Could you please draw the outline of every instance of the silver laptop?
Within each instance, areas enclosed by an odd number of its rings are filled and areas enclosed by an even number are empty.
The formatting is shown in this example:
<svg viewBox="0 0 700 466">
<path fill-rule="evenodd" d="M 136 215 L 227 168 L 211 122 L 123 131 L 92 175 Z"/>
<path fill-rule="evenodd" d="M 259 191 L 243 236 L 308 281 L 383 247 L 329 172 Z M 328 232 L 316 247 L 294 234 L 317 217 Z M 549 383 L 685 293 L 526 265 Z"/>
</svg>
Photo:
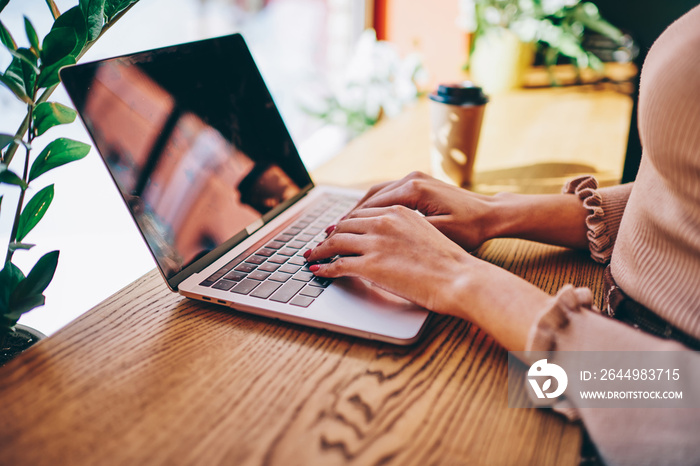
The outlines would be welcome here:
<svg viewBox="0 0 700 466">
<path fill-rule="evenodd" d="M 242 37 L 237 34 L 73 66 L 61 71 L 62 80 L 169 287 L 185 296 L 268 317 L 395 344 L 415 343 L 428 322 L 429 312 L 361 280 L 347 278 L 328 280 L 313 276 L 302 254 L 323 240 L 326 228 L 341 219 L 355 204 L 363 193 L 339 188 L 314 186 Z"/>
</svg>

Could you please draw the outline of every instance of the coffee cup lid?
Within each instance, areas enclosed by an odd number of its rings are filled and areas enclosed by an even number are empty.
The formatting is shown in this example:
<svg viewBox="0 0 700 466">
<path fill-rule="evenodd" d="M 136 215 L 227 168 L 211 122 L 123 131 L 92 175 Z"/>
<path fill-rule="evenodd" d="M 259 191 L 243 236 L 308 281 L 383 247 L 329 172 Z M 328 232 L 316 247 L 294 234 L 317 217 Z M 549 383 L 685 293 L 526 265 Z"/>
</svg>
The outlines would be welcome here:
<svg viewBox="0 0 700 466">
<path fill-rule="evenodd" d="M 481 88 L 468 81 L 459 83 L 447 84 L 440 84 L 436 92 L 430 94 L 429 98 L 434 101 L 452 105 L 460 105 L 464 106 L 473 105 L 481 105 L 486 104 L 489 100 Z"/>
</svg>

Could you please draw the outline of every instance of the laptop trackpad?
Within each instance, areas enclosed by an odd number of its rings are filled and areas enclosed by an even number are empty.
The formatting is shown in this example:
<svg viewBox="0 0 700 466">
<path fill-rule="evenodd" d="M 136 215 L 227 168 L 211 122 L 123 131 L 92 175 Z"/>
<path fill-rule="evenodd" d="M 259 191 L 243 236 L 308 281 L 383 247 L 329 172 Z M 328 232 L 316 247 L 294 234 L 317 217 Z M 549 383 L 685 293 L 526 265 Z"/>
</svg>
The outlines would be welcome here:
<svg viewBox="0 0 700 466">
<path fill-rule="evenodd" d="M 395 295 L 366 280 L 362 279 L 343 277 L 334 281 L 334 286 L 360 298 L 367 300 L 379 306 L 385 306 L 390 309 L 411 308 L 416 309 L 418 306 L 409 301 Z"/>
<path fill-rule="evenodd" d="M 419 335 L 430 313 L 425 309 L 380 288 L 364 280 L 352 278 L 341 278 L 335 280 L 332 285 L 318 298 L 308 310 L 308 317 L 336 326 L 367 333 L 361 336 L 377 335 L 394 338 L 398 341 L 410 341 Z"/>
</svg>

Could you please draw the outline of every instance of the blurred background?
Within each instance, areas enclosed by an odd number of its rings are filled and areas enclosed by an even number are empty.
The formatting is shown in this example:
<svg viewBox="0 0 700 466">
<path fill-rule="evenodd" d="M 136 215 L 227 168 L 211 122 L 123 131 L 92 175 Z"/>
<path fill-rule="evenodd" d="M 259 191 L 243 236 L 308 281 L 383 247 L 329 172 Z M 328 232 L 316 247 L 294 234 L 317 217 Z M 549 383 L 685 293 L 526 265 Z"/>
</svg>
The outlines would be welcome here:
<svg viewBox="0 0 700 466">
<path fill-rule="evenodd" d="M 310 171 L 327 161 L 352 139 L 384 118 L 391 118 L 440 83 L 473 79 L 493 93 L 506 92 L 525 86 L 612 85 L 635 101 L 638 70 L 650 45 L 669 23 L 700 2 L 693 0 L 665 2 L 645 0 L 479 0 L 141 0 L 83 57 L 82 62 L 236 32 L 243 33 L 305 163 Z M 94 149 L 86 158 L 45 175 L 32 190 L 56 182 L 54 202 L 43 220 L 26 238 L 37 247 L 15 254 L 15 262 L 26 272 L 42 254 L 58 248 L 61 252 L 57 273 L 46 292 L 47 304 L 24 315 L 20 321 L 49 335 L 156 266 Z M 49 31 L 53 20 L 44 0 L 10 0 L 0 15 L 0 19 L 21 45 L 26 45 L 23 16 L 29 16 L 41 38 Z M 26 112 L 25 106 L 4 88 L 0 88 L 0 133 L 14 133 Z M 14 187 L 0 186 L 5 211 L 0 216 L 0 243 L 5 247 L 11 226 L 10 207 L 18 202 Z M 90 143 L 80 122 L 48 130 L 53 134 L 37 139 L 36 150 L 59 135 Z M 628 160 L 641 154 L 633 116 L 628 147 Z M 62 12 L 76 5 L 79 0 L 54 0 Z M 72 106 L 61 86 L 51 99 Z M 12 57 L 0 50 L 0 70 L 7 67 Z M 631 164 L 627 177 L 633 178 L 637 165 Z"/>
</svg>

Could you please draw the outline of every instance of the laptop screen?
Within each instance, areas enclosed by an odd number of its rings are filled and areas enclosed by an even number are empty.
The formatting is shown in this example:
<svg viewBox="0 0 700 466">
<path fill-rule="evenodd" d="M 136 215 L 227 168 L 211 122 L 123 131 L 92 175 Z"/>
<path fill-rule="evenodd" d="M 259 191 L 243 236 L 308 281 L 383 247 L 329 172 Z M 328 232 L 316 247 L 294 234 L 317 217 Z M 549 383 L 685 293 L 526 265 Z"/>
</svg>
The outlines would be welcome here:
<svg viewBox="0 0 700 466">
<path fill-rule="evenodd" d="M 233 35 L 65 68 L 61 75 L 67 89 L 163 274 L 172 286 L 171 279 L 208 253 L 222 251 L 246 237 L 246 226 L 269 219 L 288 206 L 291 200 L 310 188 L 311 181 L 241 35 Z"/>
</svg>

